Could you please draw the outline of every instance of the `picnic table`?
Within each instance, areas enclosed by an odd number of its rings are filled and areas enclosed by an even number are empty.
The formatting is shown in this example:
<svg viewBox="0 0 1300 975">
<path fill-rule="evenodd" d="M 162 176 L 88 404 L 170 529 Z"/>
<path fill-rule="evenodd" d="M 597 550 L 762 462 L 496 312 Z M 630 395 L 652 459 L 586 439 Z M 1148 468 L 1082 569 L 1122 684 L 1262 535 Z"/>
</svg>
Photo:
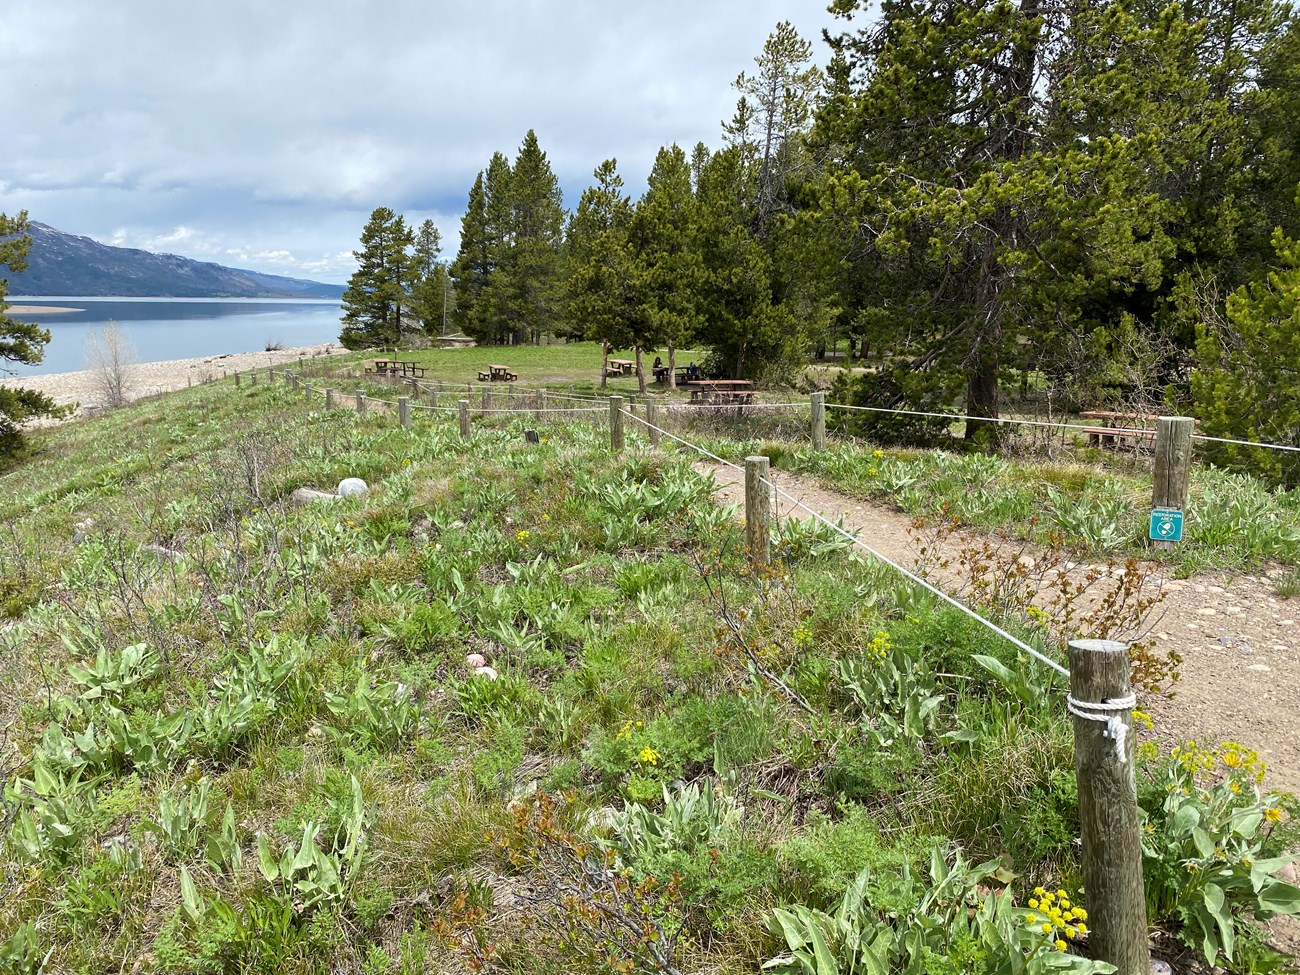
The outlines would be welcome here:
<svg viewBox="0 0 1300 975">
<path fill-rule="evenodd" d="M 427 369 L 412 361 L 376 359 L 371 367 L 366 367 L 366 374 L 386 375 L 423 378 Z"/>
<path fill-rule="evenodd" d="M 609 366 L 608 375 L 629 375 L 633 373 L 635 369 L 635 362 L 632 360 L 610 359 L 608 361 Z"/>
<path fill-rule="evenodd" d="M 754 393 L 753 382 L 746 380 L 708 380 L 691 382 L 686 385 L 690 395 L 690 403 L 700 405 L 746 405 L 754 403 Z"/>
<path fill-rule="evenodd" d="M 487 371 L 478 371 L 478 380 L 496 382 L 500 381 L 507 382 L 513 382 L 518 380 L 518 376 L 509 366 L 501 364 L 489 364 Z"/>
<path fill-rule="evenodd" d="M 1088 410 L 1079 412 L 1079 418 L 1104 421 L 1105 425 L 1092 426 L 1083 428 L 1088 437 L 1088 441 L 1090 446 L 1116 447 L 1128 440 L 1132 440 L 1134 445 L 1141 441 L 1154 439 L 1156 431 L 1144 425 L 1159 419 L 1156 415 L 1139 413 L 1130 411 Z"/>
<path fill-rule="evenodd" d="M 666 364 L 653 368 L 653 374 L 656 382 L 663 384 L 667 383 L 670 370 Z M 677 383 L 681 384 L 690 379 L 690 368 L 687 366 L 677 366 L 673 369 Z"/>
</svg>

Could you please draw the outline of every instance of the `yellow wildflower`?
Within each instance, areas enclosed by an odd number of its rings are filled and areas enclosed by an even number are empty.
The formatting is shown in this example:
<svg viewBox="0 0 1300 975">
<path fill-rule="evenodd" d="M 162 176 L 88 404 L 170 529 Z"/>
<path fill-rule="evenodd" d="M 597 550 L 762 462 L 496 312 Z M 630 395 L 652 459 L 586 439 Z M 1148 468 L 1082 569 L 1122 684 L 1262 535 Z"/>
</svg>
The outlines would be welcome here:
<svg viewBox="0 0 1300 975">
<path fill-rule="evenodd" d="M 1265 808 L 1264 816 L 1267 821 L 1275 823 L 1280 821 L 1282 817 L 1282 812 L 1281 808 L 1275 807 Z"/>
</svg>

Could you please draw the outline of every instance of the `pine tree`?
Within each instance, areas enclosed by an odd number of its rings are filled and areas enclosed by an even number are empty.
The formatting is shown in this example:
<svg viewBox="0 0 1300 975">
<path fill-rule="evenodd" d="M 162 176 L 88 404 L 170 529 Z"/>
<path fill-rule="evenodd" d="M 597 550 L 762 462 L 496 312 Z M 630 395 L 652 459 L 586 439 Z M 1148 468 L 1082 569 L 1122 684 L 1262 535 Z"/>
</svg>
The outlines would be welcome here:
<svg viewBox="0 0 1300 975">
<path fill-rule="evenodd" d="M 0 386 L 0 459 L 12 457 L 23 445 L 19 427 L 28 420 L 44 416 L 58 416 L 65 412 L 49 397 L 34 390 L 18 387 Z M 44 348 L 51 338 L 50 332 L 35 324 L 21 322 L 7 317 L 8 278 L 3 276 L 0 280 L 0 361 L 35 365 L 43 360 Z M 18 274 L 26 269 L 31 242 L 26 211 L 20 211 L 15 218 L 0 212 L 0 266 Z M 11 372 L 0 365 L 0 374 Z"/>
<path fill-rule="evenodd" d="M 839 59 L 833 94 L 818 114 L 818 145 L 837 159 L 823 196 L 825 218 L 839 225 L 845 255 L 855 261 L 865 303 L 853 312 L 880 352 L 880 372 L 866 380 L 862 395 L 920 406 L 946 406 L 964 392 L 968 435 L 996 436 L 996 428 L 977 420 L 998 415 L 1004 367 L 1051 369 L 1061 364 L 1053 359 L 1097 323 L 1089 317 L 1127 293 L 1159 287 L 1176 246 L 1168 231 L 1175 215 L 1165 180 L 1172 158 L 1190 156 L 1193 140 L 1205 134 L 1185 127 L 1188 107 L 1165 96 L 1197 81 L 1193 57 L 1201 31 L 1176 5 L 1156 12 L 1142 2 L 1074 3 L 1045 7 L 1035 0 L 984 0 L 963 4 L 886 0 L 879 23 L 835 38 Z M 835 9 L 848 19 L 865 4 L 843 0 Z"/>
<path fill-rule="evenodd" d="M 511 171 L 509 191 L 509 232 L 501 253 L 501 261 L 492 285 L 494 313 L 514 342 L 540 343 L 542 335 L 553 333 L 560 324 L 563 295 L 563 236 L 565 217 L 559 184 L 533 130 L 528 130 Z"/>
<path fill-rule="evenodd" d="M 453 307 L 450 277 L 445 266 L 439 259 L 441 252 L 441 235 L 432 220 L 426 219 L 415 234 L 413 259 L 413 282 L 411 292 L 412 309 L 427 335 L 434 336 L 442 334 L 445 329 L 445 323 Z"/>
<path fill-rule="evenodd" d="M 415 240 L 403 217 L 387 207 L 379 207 L 373 211 L 361 235 L 361 249 L 352 253 L 358 264 L 343 295 L 341 343 L 347 348 L 352 349 L 400 345 L 404 336 L 403 323 L 404 305 L 409 304 L 414 265 L 410 252 Z"/>
<path fill-rule="evenodd" d="M 466 214 L 463 218 L 460 249 L 451 270 L 457 301 L 457 322 L 464 332 L 483 344 L 500 344 L 509 340 L 509 333 L 502 319 L 504 278 L 501 273 L 505 254 L 511 239 L 510 165 L 503 153 L 495 152 L 486 170 L 479 173 L 470 192 Z"/>
<path fill-rule="evenodd" d="M 676 350 L 691 340 L 704 323 L 699 308 L 698 290 L 703 284 L 703 267 L 696 246 L 696 208 L 689 165 L 683 150 L 674 145 L 659 150 L 649 178 L 647 192 L 637 204 L 630 228 L 630 241 L 636 261 L 637 275 L 642 284 L 640 298 L 645 329 L 643 340 L 648 346 L 667 345 L 670 386 L 675 386 Z"/>
</svg>

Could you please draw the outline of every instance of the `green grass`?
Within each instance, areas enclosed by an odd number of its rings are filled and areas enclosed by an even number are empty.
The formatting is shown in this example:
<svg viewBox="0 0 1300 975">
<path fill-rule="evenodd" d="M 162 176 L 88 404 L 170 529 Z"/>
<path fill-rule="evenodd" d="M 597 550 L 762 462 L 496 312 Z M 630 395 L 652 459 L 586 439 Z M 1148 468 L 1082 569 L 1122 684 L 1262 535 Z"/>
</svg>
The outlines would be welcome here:
<svg viewBox="0 0 1300 975">
<path fill-rule="evenodd" d="M 826 910 L 864 866 L 886 875 L 926 864 L 934 843 L 1006 862 L 1016 890 L 1078 883 L 1071 759 L 1058 682 L 1001 640 L 803 528 L 778 538 L 788 562 L 775 574 L 749 572 L 735 512 L 720 510 L 688 453 L 650 452 L 635 429 L 625 455 L 611 458 L 603 429 L 567 418 L 480 416 L 465 441 L 449 415 L 420 413 L 408 431 L 384 413 L 326 412 L 285 385 L 207 385 L 37 435 L 31 457 L 0 480 L 0 763 L 11 826 L 0 852 L 0 968 L 64 970 L 359 972 L 416 971 L 490 947 L 504 971 L 597 971 L 621 946 L 615 933 L 558 940 L 533 902 L 571 912 L 556 878 L 581 876 L 593 903 L 610 892 L 574 865 L 602 845 L 639 887 L 621 897 L 684 931 L 677 961 L 683 970 L 749 971 L 784 948 L 769 926 L 771 907 L 794 902 Z M 878 478 L 854 466 L 888 460 L 897 493 L 920 486 L 949 497 L 986 490 L 1006 508 L 1041 502 L 1033 479 L 1000 460 L 839 451 L 812 460 L 791 446 L 788 461 L 861 490 Z M 539 381 L 584 350 L 561 346 L 490 353 Z M 346 475 L 366 478 L 368 495 L 298 507 L 287 500 L 299 485 L 330 489 Z M 450 374 L 468 353 L 416 353 Z M 465 654 L 485 654 L 499 679 L 473 675 Z M 680 887 L 647 894 L 646 878 L 676 876 Z M 766 674 L 745 658 L 725 616 Z M 1082 491 L 1110 489 L 1072 472 Z M 1042 640 L 1029 624 L 1008 620 L 1027 639 Z M 1001 681 L 973 653 L 1001 663 Z M 550 813 L 538 789 L 563 797 Z"/>
</svg>

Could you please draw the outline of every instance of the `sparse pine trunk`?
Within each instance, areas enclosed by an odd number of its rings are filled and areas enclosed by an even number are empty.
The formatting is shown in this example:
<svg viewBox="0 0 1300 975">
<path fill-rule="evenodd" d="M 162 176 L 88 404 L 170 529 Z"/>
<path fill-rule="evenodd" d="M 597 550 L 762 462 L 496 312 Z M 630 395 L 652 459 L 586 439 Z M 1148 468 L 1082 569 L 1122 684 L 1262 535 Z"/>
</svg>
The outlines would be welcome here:
<svg viewBox="0 0 1300 975">
<path fill-rule="evenodd" d="M 608 365 L 610 347 L 608 341 L 602 341 L 602 358 L 600 374 L 600 389 L 607 389 Z"/>
<path fill-rule="evenodd" d="M 677 387 L 675 376 L 675 344 L 671 339 L 668 343 L 668 387 L 674 391 Z"/>
<path fill-rule="evenodd" d="M 643 396 L 647 394 L 647 390 L 643 364 L 643 349 L 638 345 L 635 349 L 636 372 L 638 379 L 639 393 Z"/>
</svg>

